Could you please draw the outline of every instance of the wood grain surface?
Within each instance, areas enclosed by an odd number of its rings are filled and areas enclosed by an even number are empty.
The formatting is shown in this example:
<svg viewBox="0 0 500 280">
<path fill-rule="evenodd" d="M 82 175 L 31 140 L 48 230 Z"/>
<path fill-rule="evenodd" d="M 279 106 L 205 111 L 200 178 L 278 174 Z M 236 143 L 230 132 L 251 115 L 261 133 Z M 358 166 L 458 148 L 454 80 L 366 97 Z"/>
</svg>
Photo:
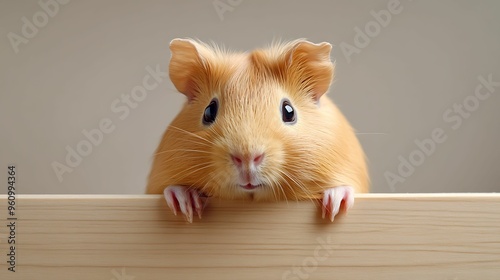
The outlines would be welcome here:
<svg viewBox="0 0 500 280">
<path fill-rule="evenodd" d="M 319 209 L 313 202 L 264 203 L 210 200 L 201 221 L 197 217 L 191 225 L 169 211 L 160 195 L 18 195 L 16 213 L 16 272 L 9 271 L 8 254 L 10 250 L 8 242 L 10 235 L 6 195 L 0 196 L 1 244 L 0 279 L 95 280 L 204 279 L 375 279 L 394 280 L 425 279 L 454 280 L 471 279 L 478 280 L 500 280 L 500 194 L 357 194 L 354 208 L 333 222 L 320 219 Z"/>
</svg>

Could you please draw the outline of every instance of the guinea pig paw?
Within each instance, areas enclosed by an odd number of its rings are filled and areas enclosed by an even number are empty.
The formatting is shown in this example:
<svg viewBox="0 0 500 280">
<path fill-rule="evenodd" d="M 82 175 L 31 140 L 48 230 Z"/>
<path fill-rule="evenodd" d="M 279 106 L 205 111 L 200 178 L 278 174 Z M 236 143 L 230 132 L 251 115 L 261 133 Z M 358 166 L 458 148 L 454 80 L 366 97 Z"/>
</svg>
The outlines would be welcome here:
<svg viewBox="0 0 500 280">
<path fill-rule="evenodd" d="M 173 211 L 174 215 L 177 215 L 178 211 L 182 212 L 186 218 L 189 223 L 193 223 L 193 210 L 197 213 L 200 220 L 203 206 L 199 193 L 195 190 L 182 186 L 169 186 L 164 189 L 164 196 L 166 200 L 168 207 Z"/>
<path fill-rule="evenodd" d="M 339 186 L 328 189 L 324 191 L 324 195 L 322 205 L 322 218 L 326 218 L 325 217 L 328 213 L 332 222 L 335 216 L 339 213 L 342 202 L 344 202 L 344 209 L 347 211 L 354 203 L 354 191 L 353 187 L 349 186 Z"/>
</svg>

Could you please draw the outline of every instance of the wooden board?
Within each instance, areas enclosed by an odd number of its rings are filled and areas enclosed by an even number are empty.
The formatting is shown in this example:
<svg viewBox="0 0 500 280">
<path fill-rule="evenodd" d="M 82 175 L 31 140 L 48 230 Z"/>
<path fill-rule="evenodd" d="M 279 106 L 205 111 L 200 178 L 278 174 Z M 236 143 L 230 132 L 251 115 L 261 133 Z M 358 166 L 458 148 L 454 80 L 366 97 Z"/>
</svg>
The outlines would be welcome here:
<svg viewBox="0 0 500 280">
<path fill-rule="evenodd" d="M 16 222 L 16 272 L 8 271 L 9 235 L 6 195 L 0 196 L 1 213 L 0 280 L 25 279 L 69 280 L 86 279 L 127 280 L 172 279 L 340 279 L 428 280 L 500 279 L 500 194 L 368 194 L 357 195 L 355 207 L 348 214 L 331 223 L 320 219 L 320 212 L 312 202 L 262 203 L 211 200 L 202 219 L 190 224 L 168 211 L 162 197 L 155 195 L 17 195 Z"/>
</svg>

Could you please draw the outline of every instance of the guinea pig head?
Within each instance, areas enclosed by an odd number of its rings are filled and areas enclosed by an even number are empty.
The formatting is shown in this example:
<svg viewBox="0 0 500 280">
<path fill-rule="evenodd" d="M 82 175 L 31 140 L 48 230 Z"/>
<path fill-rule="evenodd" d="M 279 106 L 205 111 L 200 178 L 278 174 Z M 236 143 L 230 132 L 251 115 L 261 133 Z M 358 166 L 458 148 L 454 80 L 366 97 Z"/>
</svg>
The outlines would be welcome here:
<svg viewBox="0 0 500 280">
<path fill-rule="evenodd" d="M 170 77 L 177 90 L 187 96 L 187 102 L 167 130 L 165 143 L 161 145 L 158 153 L 163 153 L 173 183 L 193 187 L 207 194 L 225 198 L 251 198 L 260 200 L 291 199 L 302 199 L 311 196 L 311 190 L 304 187 L 303 182 L 316 180 L 312 174 L 322 166 L 311 166 L 310 158 L 317 154 L 318 133 L 309 133 L 312 126 L 318 125 L 320 100 L 332 82 L 334 67 L 330 59 L 331 44 L 326 43 L 314 44 L 304 40 L 300 40 L 256 50 L 249 53 L 232 53 L 189 39 L 174 39 L 170 45 L 172 55 L 169 71 Z"/>
</svg>

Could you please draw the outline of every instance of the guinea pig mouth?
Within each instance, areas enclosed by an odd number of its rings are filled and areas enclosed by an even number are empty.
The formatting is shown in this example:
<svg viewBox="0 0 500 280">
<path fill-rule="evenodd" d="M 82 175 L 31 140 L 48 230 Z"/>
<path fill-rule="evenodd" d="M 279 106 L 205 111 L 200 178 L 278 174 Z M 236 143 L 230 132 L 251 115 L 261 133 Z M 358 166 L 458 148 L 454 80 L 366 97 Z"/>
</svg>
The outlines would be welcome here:
<svg viewBox="0 0 500 280">
<path fill-rule="evenodd" d="M 249 184 L 245 185 L 241 185 L 239 186 L 246 190 L 255 190 L 257 188 L 262 186 L 262 184 L 256 185 Z"/>
</svg>

